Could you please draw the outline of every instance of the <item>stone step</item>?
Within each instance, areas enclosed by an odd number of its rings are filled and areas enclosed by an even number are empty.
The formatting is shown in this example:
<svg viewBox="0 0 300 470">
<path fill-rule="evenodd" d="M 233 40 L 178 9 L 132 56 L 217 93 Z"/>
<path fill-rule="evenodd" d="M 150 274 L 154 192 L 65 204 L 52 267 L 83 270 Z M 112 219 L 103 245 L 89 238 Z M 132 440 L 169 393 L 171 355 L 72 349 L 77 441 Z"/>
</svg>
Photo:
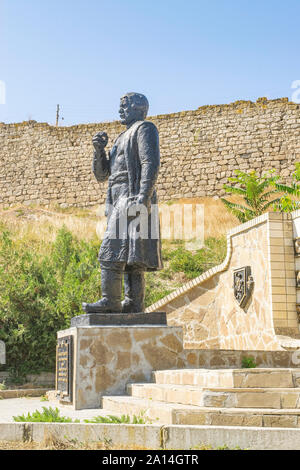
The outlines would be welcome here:
<svg viewBox="0 0 300 470">
<path fill-rule="evenodd" d="M 202 387 L 249 388 L 292 388 L 300 386 L 300 369 L 258 368 L 251 369 L 192 369 L 166 370 L 156 371 L 152 373 L 153 382 L 160 384 L 191 385 L 197 385 Z"/>
<path fill-rule="evenodd" d="M 187 404 L 204 407 L 229 408 L 273 408 L 271 409 L 291 408 L 295 409 L 300 408 L 300 388 L 274 388 L 270 389 L 266 388 L 203 388 L 198 386 L 161 384 L 145 383 L 147 384 L 129 384 L 127 387 L 128 394 L 135 398 L 150 399 L 163 402 Z"/>
<path fill-rule="evenodd" d="M 153 423 L 167 424 L 190 425 L 234 426 L 245 426 L 295 428 L 300 427 L 300 409 L 263 409 L 257 408 L 249 409 L 200 407 L 191 405 L 185 405 L 178 403 L 168 403 L 147 399 L 138 398 L 126 396 L 102 396 L 102 406 L 106 413 L 115 414 L 143 415 L 146 419 L 150 419 Z"/>
</svg>

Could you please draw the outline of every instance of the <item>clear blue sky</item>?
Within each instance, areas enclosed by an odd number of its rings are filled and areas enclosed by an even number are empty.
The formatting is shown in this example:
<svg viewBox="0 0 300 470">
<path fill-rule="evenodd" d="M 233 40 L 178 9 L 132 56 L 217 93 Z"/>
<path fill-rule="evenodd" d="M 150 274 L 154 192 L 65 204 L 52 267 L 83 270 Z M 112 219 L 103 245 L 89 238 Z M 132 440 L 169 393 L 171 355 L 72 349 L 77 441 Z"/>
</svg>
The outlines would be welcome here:
<svg viewBox="0 0 300 470">
<path fill-rule="evenodd" d="M 150 102 L 150 115 L 161 114 L 196 108 L 202 105 L 228 103 L 239 99 L 254 100 L 262 96 L 274 98 L 292 95 L 291 83 L 300 78 L 299 41 L 300 0 L 54 0 L 0 0 L 0 79 L 6 82 L 6 105 L 0 105 L 0 121 L 15 122 L 31 119 L 54 124 L 57 102 L 61 105 L 65 125 L 118 119 L 119 96 L 130 90 L 145 93 Z"/>
</svg>

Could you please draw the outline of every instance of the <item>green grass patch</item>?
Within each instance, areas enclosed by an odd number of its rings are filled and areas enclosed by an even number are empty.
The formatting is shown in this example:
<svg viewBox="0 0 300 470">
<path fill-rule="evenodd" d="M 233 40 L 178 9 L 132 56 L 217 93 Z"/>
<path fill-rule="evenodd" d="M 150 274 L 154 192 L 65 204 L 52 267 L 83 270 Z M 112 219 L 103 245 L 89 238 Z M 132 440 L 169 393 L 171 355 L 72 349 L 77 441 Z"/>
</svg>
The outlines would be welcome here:
<svg viewBox="0 0 300 470">
<path fill-rule="evenodd" d="M 174 250 L 165 251 L 164 253 L 167 260 L 168 260 L 171 273 L 179 272 L 183 272 L 187 279 L 193 279 L 214 266 L 222 262 L 226 255 L 226 239 L 222 238 L 218 239 L 211 237 L 205 241 L 205 246 L 197 251 L 192 252 L 184 248 L 184 246 L 180 246 Z"/>
<path fill-rule="evenodd" d="M 256 362 L 255 364 L 255 360 L 252 356 L 246 357 L 246 356 L 242 358 L 242 368 L 256 368 L 257 366 Z"/>
<path fill-rule="evenodd" d="M 37 410 L 32 413 L 28 413 L 27 415 L 23 414 L 24 415 L 14 416 L 13 418 L 15 422 L 53 422 L 64 423 L 81 422 L 78 420 L 74 421 L 70 418 L 65 417 L 60 415 L 60 412 L 58 408 L 54 408 L 50 407 L 49 408 L 43 407 L 43 411 L 41 412 Z"/>
<path fill-rule="evenodd" d="M 0 385 L 0 391 L 8 389 L 7 388 L 5 382 L 1 382 Z"/>
<path fill-rule="evenodd" d="M 87 419 L 84 420 L 85 423 L 97 423 L 118 424 L 146 424 L 150 422 L 148 421 L 151 421 L 144 417 L 143 413 L 142 413 L 138 415 L 139 416 L 134 415 L 131 417 L 128 415 L 123 415 L 119 417 L 112 415 L 102 416 L 98 416 L 93 418 Z"/>
</svg>

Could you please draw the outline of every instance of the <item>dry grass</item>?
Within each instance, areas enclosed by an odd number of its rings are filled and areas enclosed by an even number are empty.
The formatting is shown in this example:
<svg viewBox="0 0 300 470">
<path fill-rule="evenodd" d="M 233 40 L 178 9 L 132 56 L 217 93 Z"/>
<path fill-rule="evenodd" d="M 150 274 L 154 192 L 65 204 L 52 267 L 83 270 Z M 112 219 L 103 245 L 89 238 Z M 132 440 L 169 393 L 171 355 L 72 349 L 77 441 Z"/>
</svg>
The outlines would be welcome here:
<svg viewBox="0 0 300 470">
<path fill-rule="evenodd" d="M 65 225 L 77 238 L 87 240 L 95 239 L 97 237 L 96 230 L 97 223 L 101 221 L 105 227 L 104 206 L 95 206 L 90 208 L 82 209 L 75 208 L 61 209 L 56 207 L 46 208 L 39 206 L 25 206 L 20 205 L 7 209 L 0 209 L 0 223 L 3 222 L 13 233 L 16 239 L 26 240 L 30 243 L 44 245 L 53 242 L 59 229 Z M 220 199 L 210 198 L 199 198 L 195 199 L 183 199 L 172 202 L 176 204 L 204 204 L 204 218 L 205 238 L 213 236 L 217 238 L 224 235 L 230 229 L 238 224 L 237 219 L 225 209 Z"/>
<path fill-rule="evenodd" d="M 29 441 L 25 442 L 19 441 L 0 441 L 0 450 L 137 450 L 135 451 L 142 450 L 146 451 L 153 450 L 163 450 L 160 448 L 148 448 L 134 445 L 112 444 L 112 442 L 108 440 L 104 442 L 79 442 L 75 439 L 65 439 L 62 441 L 50 436 L 42 443 Z M 238 447 L 234 448 L 229 448 L 225 445 L 214 449 L 211 445 L 203 443 L 191 448 L 190 450 L 202 451 L 221 450 L 244 450 Z M 177 450 L 183 450 L 182 448 Z"/>
<path fill-rule="evenodd" d="M 110 441 L 104 442 L 88 442 L 90 443 L 79 442 L 76 440 L 67 440 L 61 441 L 51 437 L 40 443 L 31 441 L 27 442 L 17 441 L 0 441 L 0 450 L 151 450 L 145 447 L 122 445 L 113 445 Z"/>
<path fill-rule="evenodd" d="M 56 208 L 47 209 L 42 207 L 35 206 L 33 207 L 17 206 L 6 210 L 0 210 L 0 223 L 3 222 L 7 228 L 11 230 L 15 239 L 25 241 L 32 244 L 37 244 L 42 251 L 47 248 L 47 244 L 54 242 L 57 232 L 64 226 L 79 239 L 83 239 L 87 241 L 96 238 L 96 226 L 99 219 L 96 214 L 96 209 L 76 210 L 62 211 Z"/>
<path fill-rule="evenodd" d="M 204 204 L 204 228 L 205 238 L 212 237 L 218 238 L 222 236 L 226 235 L 227 231 L 236 226 L 239 225 L 239 221 L 225 208 L 220 198 L 210 197 L 203 198 L 185 199 L 180 199 L 179 202 L 183 204 Z M 235 196 L 233 197 L 227 197 L 225 198 L 234 202 L 240 202 L 240 199 Z"/>
</svg>

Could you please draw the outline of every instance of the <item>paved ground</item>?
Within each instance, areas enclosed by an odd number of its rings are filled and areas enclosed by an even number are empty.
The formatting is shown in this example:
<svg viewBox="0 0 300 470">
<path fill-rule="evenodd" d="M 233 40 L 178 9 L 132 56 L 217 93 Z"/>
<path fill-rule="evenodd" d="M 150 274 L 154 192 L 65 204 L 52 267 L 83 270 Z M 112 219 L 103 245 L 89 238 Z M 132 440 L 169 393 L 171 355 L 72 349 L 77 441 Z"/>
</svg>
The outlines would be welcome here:
<svg viewBox="0 0 300 470">
<path fill-rule="evenodd" d="M 100 415 L 103 416 L 110 414 L 100 409 L 78 410 L 73 410 L 69 407 L 65 405 L 60 405 L 56 402 L 50 401 L 41 401 L 41 398 L 27 397 L 22 398 L 4 399 L 0 400 L 0 423 L 14 422 L 13 417 L 14 416 L 30 413 L 36 410 L 42 411 L 43 406 L 48 408 L 49 407 L 56 408 L 56 407 L 60 410 L 60 414 L 63 416 L 69 417 L 73 419 L 79 419 L 82 423 L 84 419 L 85 419 Z"/>
</svg>

